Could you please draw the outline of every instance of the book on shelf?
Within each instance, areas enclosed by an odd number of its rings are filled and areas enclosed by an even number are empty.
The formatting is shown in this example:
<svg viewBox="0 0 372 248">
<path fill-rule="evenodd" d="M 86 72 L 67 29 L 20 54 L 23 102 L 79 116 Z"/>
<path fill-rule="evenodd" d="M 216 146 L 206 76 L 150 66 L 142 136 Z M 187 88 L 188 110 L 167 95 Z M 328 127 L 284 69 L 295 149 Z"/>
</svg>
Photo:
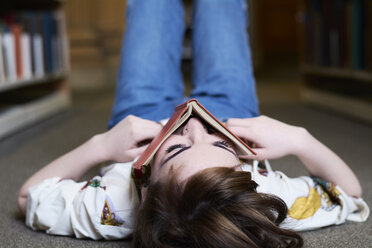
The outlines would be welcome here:
<svg viewBox="0 0 372 248">
<path fill-rule="evenodd" d="M 302 41 L 301 48 L 301 63 L 307 65 L 355 70 L 372 70 L 372 0 L 301 0 L 300 6 L 301 16 L 304 16 L 300 20 Z"/>
<path fill-rule="evenodd" d="M 366 3 L 366 7 L 365 11 L 366 15 L 365 25 L 365 29 L 366 35 L 365 33 L 366 55 L 366 66 L 367 70 L 372 71 L 372 15 L 372 0 L 367 0 Z"/>
<path fill-rule="evenodd" d="M 351 34 L 352 39 L 351 42 L 351 65 L 352 69 L 364 69 L 365 67 L 363 55 L 364 48 L 364 27 L 365 29 L 364 16 L 363 6 L 364 0 L 352 0 L 352 4 L 351 9 L 352 12 L 351 17 L 352 15 L 351 23 L 352 21 L 351 29 L 352 27 Z"/>
<path fill-rule="evenodd" d="M 25 31 L 26 32 L 22 32 L 21 37 L 21 50 L 22 56 L 21 54 L 22 62 L 22 78 L 26 80 L 31 79 L 32 75 L 32 68 L 31 43 L 30 35 L 29 33 Z"/>
<path fill-rule="evenodd" d="M 45 60 L 44 61 L 44 66 L 46 73 L 52 73 L 53 71 L 53 64 L 52 37 L 52 32 L 53 34 L 52 27 L 52 16 L 47 12 L 43 12 L 41 16 L 42 26 L 41 30 L 42 30 L 43 43 L 44 55 Z"/>
<path fill-rule="evenodd" d="M 36 77 L 41 77 L 45 74 L 44 59 L 43 39 L 42 34 L 41 17 L 32 13 L 30 13 L 30 19 L 32 26 L 33 53 L 34 57 L 33 62 L 34 73 Z"/>
<path fill-rule="evenodd" d="M 2 28 L 0 25 L 0 85 L 5 82 L 5 70 L 3 50 L 3 37 Z"/>
<path fill-rule="evenodd" d="M 15 59 L 16 75 L 17 78 L 21 78 L 22 76 L 22 59 L 21 42 L 22 28 L 19 24 L 15 23 L 11 25 L 11 31 L 14 38 Z"/>
<path fill-rule="evenodd" d="M 9 82 L 16 81 L 17 77 L 16 68 L 16 61 L 15 44 L 15 40 L 13 35 L 9 27 L 5 27 L 3 30 L 3 50 L 5 70 L 5 76 Z"/>
<path fill-rule="evenodd" d="M 66 36 L 64 24 L 64 15 L 59 11 L 28 11 L 26 12 L 5 13 L 0 16 L 0 46 L 1 50 L 0 57 L 0 84 L 9 84 L 46 76 L 65 71 L 67 63 Z"/>
</svg>

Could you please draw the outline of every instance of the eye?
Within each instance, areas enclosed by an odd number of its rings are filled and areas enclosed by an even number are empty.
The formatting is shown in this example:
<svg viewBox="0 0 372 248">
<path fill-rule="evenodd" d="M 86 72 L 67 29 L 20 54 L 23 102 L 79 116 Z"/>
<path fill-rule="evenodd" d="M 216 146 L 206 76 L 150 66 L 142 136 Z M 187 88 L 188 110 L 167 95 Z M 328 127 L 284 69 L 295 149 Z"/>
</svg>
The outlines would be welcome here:
<svg viewBox="0 0 372 248">
<path fill-rule="evenodd" d="M 208 125 L 206 125 L 207 131 L 208 134 L 212 134 L 216 132 L 214 128 Z"/>
<path fill-rule="evenodd" d="M 220 140 L 213 143 L 213 144 L 217 146 L 231 147 L 227 141 L 223 140 Z"/>
<path fill-rule="evenodd" d="M 176 149 L 180 148 L 184 148 L 187 147 L 183 144 L 177 144 L 173 145 L 167 148 L 166 153 L 169 153 Z"/>
</svg>

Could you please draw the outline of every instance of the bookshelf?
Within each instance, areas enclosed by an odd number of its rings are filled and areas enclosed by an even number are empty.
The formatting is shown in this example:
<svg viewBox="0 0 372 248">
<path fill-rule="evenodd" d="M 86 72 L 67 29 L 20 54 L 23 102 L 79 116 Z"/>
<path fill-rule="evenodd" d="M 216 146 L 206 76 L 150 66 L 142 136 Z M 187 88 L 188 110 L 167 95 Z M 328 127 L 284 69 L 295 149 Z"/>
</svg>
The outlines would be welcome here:
<svg viewBox="0 0 372 248">
<path fill-rule="evenodd" d="M 372 14 L 372 0 L 300 0 L 298 4 L 298 18 L 299 24 L 298 35 L 301 64 L 300 68 L 303 80 L 302 97 L 306 102 L 340 112 L 365 121 L 372 122 Z"/>
<path fill-rule="evenodd" d="M 24 0 L 8 0 L 0 2 L 0 139 L 41 120 L 69 106 L 71 101 L 68 83 L 69 68 L 68 45 L 65 20 L 63 9 L 63 1 L 51 0 L 35 0 L 31 2 Z"/>
</svg>

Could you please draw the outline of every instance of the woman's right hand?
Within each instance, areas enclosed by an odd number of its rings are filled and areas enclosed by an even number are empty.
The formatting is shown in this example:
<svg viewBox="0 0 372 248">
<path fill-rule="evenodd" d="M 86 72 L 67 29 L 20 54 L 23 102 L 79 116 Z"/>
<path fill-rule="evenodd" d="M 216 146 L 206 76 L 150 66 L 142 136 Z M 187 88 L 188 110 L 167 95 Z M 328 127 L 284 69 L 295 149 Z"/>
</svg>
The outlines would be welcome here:
<svg viewBox="0 0 372 248">
<path fill-rule="evenodd" d="M 235 134 L 244 140 L 254 143 L 255 147 L 253 149 L 258 155 L 244 156 L 242 158 L 262 160 L 267 159 L 273 159 L 292 154 L 296 155 L 302 147 L 303 138 L 308 134 L 306 130 L 302 128 L 286 124 L 277 120 L 264 116 L 259 116 L 259 117 L 243 119 L 229 119 L 227 122 L 227 127 Z"/>
<path fill-rule="evenodd" d="M 100 135 L 101 137 L 102 149 L 104 149 L 105 156 L 107 160 L 119 162 L 127 162 L 131 161 L 136 157 L 142 154 L 146 148 L 147 148 L 148 144 L 142 145 L 140 144 L 151 140 L 159 133 L 162 128 L 161 124 L 153 121 L 147 120 L 131 115 L 129 115 L 120 122 L 110 130 Z"/>
</svg>

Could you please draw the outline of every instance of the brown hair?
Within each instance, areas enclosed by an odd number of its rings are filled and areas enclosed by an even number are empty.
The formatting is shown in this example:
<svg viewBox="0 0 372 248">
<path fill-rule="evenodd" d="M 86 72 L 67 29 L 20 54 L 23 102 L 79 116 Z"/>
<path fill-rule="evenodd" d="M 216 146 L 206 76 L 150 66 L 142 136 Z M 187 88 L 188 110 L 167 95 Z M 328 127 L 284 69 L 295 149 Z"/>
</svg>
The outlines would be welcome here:
<svg viewBox="0 0 372 248">
<path fill-rule="evenodd" d="M 199 172 L 192 176 L 184 183 L 178 182 L 176 175 L 169 176 L 167 180 L 150 183 L 146 198 L 137 213 L 133 242 L 135 247 L 204 247 L 291 247 L 300 247 L 304 244 L 301 236 L 292 231 L 283 229 L 278 226 L 285 218 L 287 213 L 287 206 L 280 198 L 270 195 L 256 192 L 257 183 L 252 180 L 249 172 L 236 171 L 232 168 L 214 167 Z"/>
</svg>

